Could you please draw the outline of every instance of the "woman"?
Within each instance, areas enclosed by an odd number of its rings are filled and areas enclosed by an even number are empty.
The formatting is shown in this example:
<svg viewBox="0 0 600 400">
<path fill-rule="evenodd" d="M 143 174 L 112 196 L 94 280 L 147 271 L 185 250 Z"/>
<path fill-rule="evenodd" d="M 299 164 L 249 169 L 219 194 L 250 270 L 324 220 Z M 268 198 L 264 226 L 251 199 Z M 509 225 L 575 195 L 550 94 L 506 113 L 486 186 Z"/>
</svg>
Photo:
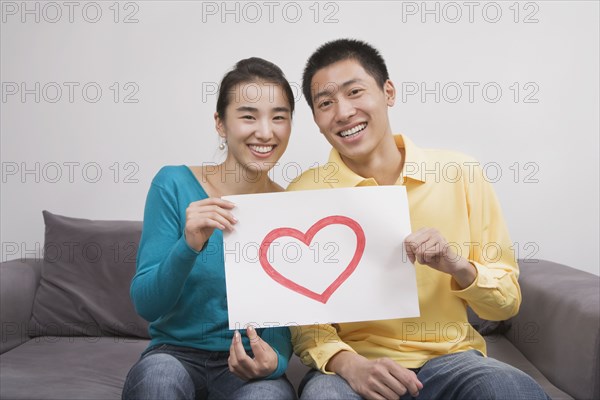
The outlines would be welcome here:
<svg viewBox="0 0 600 400">
<path fill-rule="evenodd" d="M 234 204 L 219 198 L 226 195 L 271 192 L 284 190 L 269 178 L 267 173 L 285 151 L 289 139 L 294 102 L 293 93 L 281 70 L 273 64 L 260 58 L 240 60 L 222 80 L 214 118 L 221 143 L 219 148 L 228 148 L 226 160 L 218 166 L 203 167 L 171 166 L 162 168 L 152 181 L 145 208 L 143 230 L 137 257 L 137 271 L 131 285 L 131 296 L 138 313 L 150 322 L 149 331 L 152 339 L 148 348 L 129 373 L 123 391 L 123 398 L 197 399 L 236 398 L 276 399 L 295 398 L 294 390 L 284 374 L 291 351 L 289 332 L 285 327 L 265 330 L 249 328 L 241 333 L 228 330 L 228 321 L 224 271 L 222 230 L 232 230 L 236 222 Z"/>
</svg>

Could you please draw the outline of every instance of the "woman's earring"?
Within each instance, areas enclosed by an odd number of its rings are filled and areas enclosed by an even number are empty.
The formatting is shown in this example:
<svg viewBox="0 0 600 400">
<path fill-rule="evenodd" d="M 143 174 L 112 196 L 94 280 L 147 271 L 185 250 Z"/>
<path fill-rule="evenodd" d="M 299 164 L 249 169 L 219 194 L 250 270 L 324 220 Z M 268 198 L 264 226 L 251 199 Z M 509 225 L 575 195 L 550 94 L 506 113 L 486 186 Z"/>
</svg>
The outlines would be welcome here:
<svg viewBox="0 0 600 400">
<path fill-rule="evenodd" d="M 222 139 L 218 147 L 219 147 L 219 150 L 224 150 L 226 146 L 227 142 L 228 141 L 224 138 L 222 138 Z"/>
</svg>

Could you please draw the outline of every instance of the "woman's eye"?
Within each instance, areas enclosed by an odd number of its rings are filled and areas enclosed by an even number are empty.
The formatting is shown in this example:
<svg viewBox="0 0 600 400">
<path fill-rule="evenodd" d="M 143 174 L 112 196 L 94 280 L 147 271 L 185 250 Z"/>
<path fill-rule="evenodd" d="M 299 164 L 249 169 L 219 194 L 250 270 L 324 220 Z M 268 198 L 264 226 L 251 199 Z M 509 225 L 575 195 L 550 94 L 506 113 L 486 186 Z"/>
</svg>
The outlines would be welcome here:
<svg viewBox="0 0 600 400">
<path fill-rule="evenodd" d="M 246 115 L 242 116 L 242 119 L 253 119 L 255 118 L 251 115 Z"/>
</svg>

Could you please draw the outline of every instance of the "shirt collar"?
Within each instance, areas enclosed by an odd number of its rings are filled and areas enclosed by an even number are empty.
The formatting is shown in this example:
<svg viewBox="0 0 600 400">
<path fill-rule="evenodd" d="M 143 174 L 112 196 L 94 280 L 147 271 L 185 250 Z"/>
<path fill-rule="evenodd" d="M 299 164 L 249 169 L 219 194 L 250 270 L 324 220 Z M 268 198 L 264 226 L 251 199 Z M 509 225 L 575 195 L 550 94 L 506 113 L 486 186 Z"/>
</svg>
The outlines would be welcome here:
<svg viewBox="0 0 600 400">
<path fill-rule="evenodd" d="M 404 149 L 405 153 L 404 166 L 402 171 L 398 179 L 397 184 L 404 184 L 410 179 L 420 182 L 425 182 L 422 175 L 419 171 L 426 161 L 425 153 L 418 147 L 406 136 L 400 134 L 393 136 L 398 149 Z M 376 186 L 377 182 L 371 177 L 366 178 L 359 175 L 352 171 L 343 161 L 338 151 L 332 148 L 329 158 L 328 163 L 332 164 L 338 168 L 335 174 L 336 179 L 331 182 L 332 187 Z"/>
</svg>

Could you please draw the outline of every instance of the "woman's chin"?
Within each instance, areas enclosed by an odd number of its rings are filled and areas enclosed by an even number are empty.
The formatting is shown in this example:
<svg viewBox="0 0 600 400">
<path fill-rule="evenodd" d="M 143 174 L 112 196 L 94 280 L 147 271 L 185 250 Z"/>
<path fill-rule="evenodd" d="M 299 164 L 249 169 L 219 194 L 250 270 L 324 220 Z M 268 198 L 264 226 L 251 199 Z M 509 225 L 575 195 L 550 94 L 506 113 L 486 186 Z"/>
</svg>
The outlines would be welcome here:
<svg viewBox="0 0 600 400">
<path fill-rule="evenodd" d="M 251 161 L 245 164 L 244 165 L 244 177 L 250 180 L 259 180 L 264 174 L 268 174 L 271 169 L 276 165 L 277 161 L 260 160 L 262 161 Z"/>
</svg>

